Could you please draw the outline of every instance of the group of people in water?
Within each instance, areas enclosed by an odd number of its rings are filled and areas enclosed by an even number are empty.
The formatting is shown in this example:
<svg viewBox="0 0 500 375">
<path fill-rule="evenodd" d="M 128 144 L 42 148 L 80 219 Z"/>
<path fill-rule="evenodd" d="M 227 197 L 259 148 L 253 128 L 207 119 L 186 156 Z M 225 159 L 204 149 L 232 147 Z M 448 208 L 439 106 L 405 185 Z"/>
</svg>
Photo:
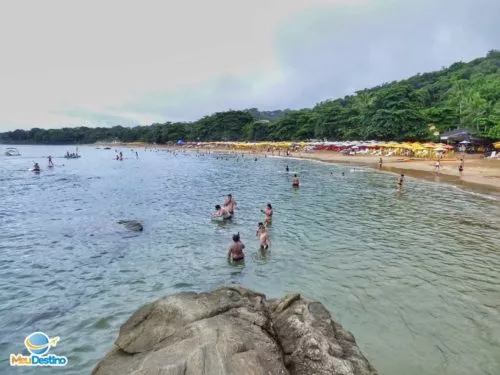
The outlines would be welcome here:
<svg viewBox="0 0 500 375">
<path fill-rule="evenodd" d="M 257 226 L 256 235 L 259 238 L 260 248 L 262 255 L 269 250 L 271 243 L 270 237 L 267 228 L 272 224 L 273 210 L 272 203 L 267 203 L 266 208 L 261 210 L 265 217 L 263 222 L 259 222 Z M 220 218 L 224 221 L 228 221 L 233 218 L 235 207 L 236 209 L 237 204 L 232 194 L 228 194 L 227 198 L 221 207 L 218 203 L 215 207 L 215 211 L 212 215 L 212 219 L 216 219 Z M 245 245 L 241 240 L 240 233 L 238 233 L 233 235 L 232 239 L 233 241 L 229 246 L 227 257 L 228 262 L 233 263 L 239 263 L 244 261 L 244 253 Z"/>
<path fill-rule="evenodd" d="M 260 250 L 263 257 L 268 250 L 271 244 L 271 241 L 268 230 L 272 223 L 273 211 L 272 203 L 267 203 L 265 209 L 261 209 L 261 211 L 264 215 L 264 220 L 257 224 L 256 236 L 259 238 Z M 212 215 L 212 219 L 220 219 L 225 222 L 229 221 L 233 219 L 235 209 L 237 204 L 232 194 L 228 194 L 227 197 L 222 206 L 218 204 L 215 207 L 215 211 Z M 227 257 L 228 261 L 232 263 L 238 263 L 244 261 L 244 253 L 245 245 L 241 240 L 240 233 L 238 233 L 233 235 L 232 239 L 233 241 L 229 246 Z M 297 188 L 300 186 L 300 180 L 295 172 L 292 178 L 292 187 Z M 288 164 L 285 169 L 288 174 L 289 171 Z"/>
<path fill-rule="evenodd" d="M 36 162 L 35 161 L 32 170 L 34 172 L 40 172 L 41 170 L 41 169 L 38 163 Z M 48 167 L 50 168 L 54 167 L 54 162 L 53 164 L 52 156 L 48 156 Z"/>
</svg>

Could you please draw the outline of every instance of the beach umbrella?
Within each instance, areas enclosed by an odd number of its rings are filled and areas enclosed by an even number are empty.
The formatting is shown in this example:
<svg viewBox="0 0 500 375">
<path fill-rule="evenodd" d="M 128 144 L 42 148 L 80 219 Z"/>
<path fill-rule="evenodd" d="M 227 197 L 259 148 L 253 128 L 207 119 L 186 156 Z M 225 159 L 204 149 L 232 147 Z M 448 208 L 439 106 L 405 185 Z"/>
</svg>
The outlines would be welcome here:
<svg viewBox="0 0 500 375">
<path fill-rule="evenodd" d="M 493 143 L 494 148 L 496 149 L 500 149 L 500 141 Z"/>
<path fill-rule="evenodd" d="M 447 149 L 443 147 L 438 147 L 433 149 L 436 151 L 447 151 Z"/>
</svg>

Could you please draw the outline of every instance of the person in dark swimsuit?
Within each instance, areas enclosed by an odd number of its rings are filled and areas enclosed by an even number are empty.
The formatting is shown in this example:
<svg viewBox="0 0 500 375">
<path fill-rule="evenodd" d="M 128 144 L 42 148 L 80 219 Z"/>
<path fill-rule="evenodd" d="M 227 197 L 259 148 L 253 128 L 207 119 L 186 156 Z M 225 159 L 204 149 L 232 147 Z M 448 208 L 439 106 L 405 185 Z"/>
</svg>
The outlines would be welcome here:
<svg viewBox="0 0 500 375">
<path fill-rule="evenodd" d="M 287 164 L 286 168 L 286 172 L 289 172 L 289 168 Z"/>
<path fill-rule="evenodd" d="M 241 242 L 239 233 L 236 234 L 232 236 L 233 242 L 229 247 L 227 258 L 228 262 L 242 262 L 244 259 L 244 254 L 243 250 L 245 249 L 245 245 Z"/>
<path fill-rule="evenodd" d="M 232 216 L 234 213 L 234 209 L 236 205 L 236 202 L 233 197 L 232 194 L 228 194 L 227 198 L 223 205 L 223 207 L 228 209 L 229 212 Z"/>
<path fill-rule="evenodd" d="M 266 226 L 269 226 L 271 224 L 272 220 L 273 211 L 272 206 L 269 202 L 265 210 L 261 210 L 261 212 L 265 214 L 265 222 Z"/>
<path fill-rule="evenodd" d="M 404 174 L 401 174 L 399 178 L 397 180 L 397 191 L 401 191 L 403 186 L 404 178 Z"/>
<path fill-rule="evenodd" d="M 260 222 L 258 224 L 258 228 L 256 234 L 259 238 L 260 242 L 260 250 L 268 250 L 268 249 L 270 245 L 270 241 L 269 236 L 264 225 L 264 223 Z"/>
<path fill-rule="evenodd" d="M 223 207 L 222 207 L 219 205 L 215 205 L 215 209 L 216 211 L 212 216 L 212 218 L 222 217 L 223 220 L 228 220 L 232 219 L 232 215 L 227 208 Z"/>
</svg>

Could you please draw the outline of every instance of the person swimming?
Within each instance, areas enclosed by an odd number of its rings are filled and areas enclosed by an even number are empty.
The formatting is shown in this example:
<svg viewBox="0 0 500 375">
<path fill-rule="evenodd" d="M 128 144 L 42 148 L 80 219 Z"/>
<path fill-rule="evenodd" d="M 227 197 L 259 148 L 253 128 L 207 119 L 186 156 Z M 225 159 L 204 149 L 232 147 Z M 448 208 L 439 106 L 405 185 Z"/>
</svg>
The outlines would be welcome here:
<svg viewBox="0 0 500 375">
<path fill-rule="evenodd" d="M 270 245 L 270 239 L 268 233 L 265 228 L 264 223 L 260 222 L 258 224 L 258 228 L 255 236 L 259 236 L 260 246 L 260 250 L 268 250 L 268 249 Z"/>
<path fill-rule="evenodd" d="M 265 210 L 261 210 L 261 212 L 265 214 L 265 225 L 267 226 L 271 224 L 272 220 L 273 211 L 272 206 L 270 203 L 268 203 Z"/>
<path fill-rule="evenodd" d="M 232 240 L 233 238 L 233 242 L 234 243 L 230 244 L 228 252 L 227 257 L 228 262 L 240 262 L 244 260 L 244 254 L 243 250 L 245 249 L 245 245 L 241 242 L 239 231 L 238 233 L 233 235 Z"/>
<path fill-rule="evenodd" d="M 33 170 L 33 171 L 38 172 L 40 171 L 40 168 L 38 163 L 34 163 Z"/>
<path fill-rule="evenodd" d="M 299 187 L 299 177 L 298 179 L 297 174 L 294 174 L 294 177 L 292 179 L 292 186 L 295 187 Z"/>
<path fill-rule="evenodd" d="M 212 216 L 212 218 L 215 218 L 222 217 L 223 220 L 228 220 L 232 219 L 232 215 L 228 209 L 219 205 L 215 205 L 215 209 L 216 211 Z"/>
</svg>

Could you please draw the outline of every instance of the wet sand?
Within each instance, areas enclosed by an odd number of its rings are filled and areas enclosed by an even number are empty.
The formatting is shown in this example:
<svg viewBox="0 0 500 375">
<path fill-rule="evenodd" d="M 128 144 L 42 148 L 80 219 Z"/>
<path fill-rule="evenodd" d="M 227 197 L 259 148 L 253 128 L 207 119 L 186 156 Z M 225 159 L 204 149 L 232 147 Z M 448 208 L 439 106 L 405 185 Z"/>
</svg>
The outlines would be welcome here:
<svg viewBox="0 0 500 375">
<path fill-rule="evenodd" d="M 379 156 L 367 156 L 363 155 L 349 156 L 334 152 L 324 151 L 309 153 L 300 153 L 297 156 L 302 158 L 337 163 L 343 163 L 372 168 L 383 171 L 393 172 L 398 174 L 402 173 L 409 176 L 442 183 L 450 183 L 483 192 L 500 194 L 500 160 L 490 160 L 480 158 L 480 155 L 465 155 L 464 171 L 460 174 L 458 168 L 460 163 L 459 158 L 460 156 L 441 161 L 439 173 L 435 173 L 435 161 L 431 160 L 400 158 L 402 157 L 383 157 L 383 162 L 382 169 L 379 168 Z"/>
</svg>

